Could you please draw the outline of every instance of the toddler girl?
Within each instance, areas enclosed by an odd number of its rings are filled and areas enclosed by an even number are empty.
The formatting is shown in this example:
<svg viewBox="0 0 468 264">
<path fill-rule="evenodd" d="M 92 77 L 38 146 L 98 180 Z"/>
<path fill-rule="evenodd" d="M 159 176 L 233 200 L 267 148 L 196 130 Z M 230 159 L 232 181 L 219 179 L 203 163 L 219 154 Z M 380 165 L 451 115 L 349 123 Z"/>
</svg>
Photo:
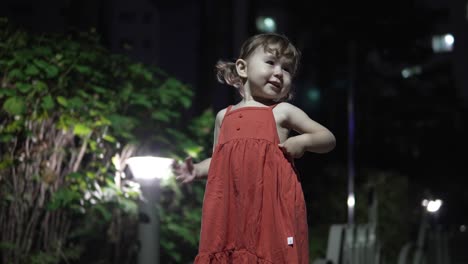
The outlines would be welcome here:
<svg viewBox="0 0 468 264">
<path fill-rule="evenodd" d="M 299 158 L 306 152 L 325 153 L 331 151 L 335 146 L 335 137 L 328 129 L 311 119 L 304 111 L 287 102 L 291 97 L 292 80 L 298 68 L 300 53 L 284 35 L 268 33 L 256 35 L 248 39 L 242 46 L 239 58 L 236 62 L 217 62 L 217 77 L 221 81 L 237 88 L 242 98 L 237 104 L 231 105 L 217 113 L 215 122 L 213 156 L 199 163 L 193 163 L 189 156 L 182 164 L 174 163 L 174 170 L 177 180 L 187 183 L 197 179 L 207 178 L 203 208 L 199 250 L 194 263 L 298 263 L 309 264 L 307 216 L 303 193 L 294 164 L 294 159 Z M 288 137 L 291 130 L 298 132 L 298 136 Z"/>
</svg>

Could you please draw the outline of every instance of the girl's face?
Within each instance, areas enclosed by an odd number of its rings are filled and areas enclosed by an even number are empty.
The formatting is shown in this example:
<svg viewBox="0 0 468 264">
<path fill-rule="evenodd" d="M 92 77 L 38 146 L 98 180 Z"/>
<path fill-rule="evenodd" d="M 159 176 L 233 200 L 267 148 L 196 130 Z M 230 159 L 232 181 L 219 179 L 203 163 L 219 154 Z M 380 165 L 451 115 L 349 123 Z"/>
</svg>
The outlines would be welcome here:
<svg viewBox="0 0 468 264">
<path fill-rule="evenodd" d="M 265 49 L 261 46 L 257 47 L 255 51 L 246 59 L 246 82 L 244 86 L 245 89 L 249 89 L 252 97 L 256 98 L 271 100 L 279 100 L 287 96 L 291 88 L 291 84 L 292 78 L 291 73 L 292 65 L 292 61 L 280 55 L 276 57 L 274 51 L 278 49 L 279 47 L 275 45 L 270 45 L 269 49 Z"/>
</svg>

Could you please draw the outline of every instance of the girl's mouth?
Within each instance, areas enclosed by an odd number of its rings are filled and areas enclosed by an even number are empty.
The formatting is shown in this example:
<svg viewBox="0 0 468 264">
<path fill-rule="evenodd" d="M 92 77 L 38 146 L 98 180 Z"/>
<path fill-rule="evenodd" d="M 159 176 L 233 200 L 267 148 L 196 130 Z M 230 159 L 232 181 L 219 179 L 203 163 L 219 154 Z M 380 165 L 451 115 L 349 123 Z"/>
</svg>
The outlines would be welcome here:
<svg viewBox="0 0 468 264">
<path fill-rule="evenodd" d="M 277 89 L 281 89 L 281 83 L 273 81 L 269 81 L 268 83 L 275 87 Z"/>
</svg>

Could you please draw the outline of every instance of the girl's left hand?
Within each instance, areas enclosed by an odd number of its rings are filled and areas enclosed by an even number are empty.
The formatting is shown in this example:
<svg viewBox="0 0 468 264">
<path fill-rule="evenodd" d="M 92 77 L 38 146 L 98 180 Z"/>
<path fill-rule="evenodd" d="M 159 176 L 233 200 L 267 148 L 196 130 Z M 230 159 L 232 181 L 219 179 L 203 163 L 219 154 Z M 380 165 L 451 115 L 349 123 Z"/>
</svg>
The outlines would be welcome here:
<svg viewBox="0 0 468 264">
<path fill-rule="evenodd" d="M 283 150 L 285 154 L 295 159 L 301 158 L 304 155 L 305 149 L 304 145 L 300 142 L 299 138 L 295 137 L 290 137 L 282 143 L 277 145 Z"/>
</svg>

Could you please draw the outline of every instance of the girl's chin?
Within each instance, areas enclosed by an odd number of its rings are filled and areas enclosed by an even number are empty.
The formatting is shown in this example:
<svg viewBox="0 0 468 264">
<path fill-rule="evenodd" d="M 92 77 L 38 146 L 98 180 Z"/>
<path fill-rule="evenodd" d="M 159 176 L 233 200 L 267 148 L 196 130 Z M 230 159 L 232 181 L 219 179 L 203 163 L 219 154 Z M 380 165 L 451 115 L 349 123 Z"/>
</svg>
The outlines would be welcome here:
<svg viewBox="0 0 468 264">
<path fill-rule="evenodd" d="M 270 89 L 278 93 L 280 93 L 282 89 L 280 88 L 282 87 L 278 87 L 274 85 L 269 83 L 268 86 L 269 84 Z"/>
<path fill-rule="evenodd" d="M 279 99 L 283 98 L 286 94 L 282 91 L 280 90 L 276 91 L 278 90 L 272 90 L 269 94 L 272 98 L 273 99 Z"/>
</svg>

